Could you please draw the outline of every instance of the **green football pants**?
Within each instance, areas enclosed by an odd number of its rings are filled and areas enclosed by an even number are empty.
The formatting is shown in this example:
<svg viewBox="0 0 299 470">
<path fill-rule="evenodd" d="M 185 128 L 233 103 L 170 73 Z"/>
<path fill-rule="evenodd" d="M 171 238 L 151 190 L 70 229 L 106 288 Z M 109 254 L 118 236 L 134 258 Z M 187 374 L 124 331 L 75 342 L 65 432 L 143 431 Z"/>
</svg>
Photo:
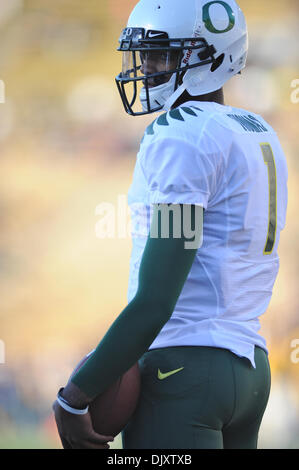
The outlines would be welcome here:
<svg viewBox="0 0 299 470">
<path fill-rule="evenodd" d="M 253 367 L 248 359 L 239 357 L 228 350 L 210 347 L 187 347 L 183 346 L 157 349 L 146 352 L 139 361 L 142 379 L 141 394 L 136 412 L 122 433 L 123 449 L 256 449 L 259 429 L 269 397 L 271 376 L 267 353 L 260 348 L 255 347 L 255 356 L 256 368 Z"/>
</svg>

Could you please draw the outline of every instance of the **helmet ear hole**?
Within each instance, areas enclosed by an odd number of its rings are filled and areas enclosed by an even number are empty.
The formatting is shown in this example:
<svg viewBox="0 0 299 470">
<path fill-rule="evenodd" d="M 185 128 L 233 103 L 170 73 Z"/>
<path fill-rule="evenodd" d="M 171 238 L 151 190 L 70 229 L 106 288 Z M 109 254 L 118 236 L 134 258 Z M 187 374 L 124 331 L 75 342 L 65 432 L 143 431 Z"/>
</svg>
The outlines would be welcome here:
<svg viewBox="0 0 299 470">
<path fill-rule="evenodd" d="M 216 58 L 211 67 L 211 72 L 215 72 L 222 64 L 224 60 L 225 56 L 225 54 L 221 54 L 218 58 Z"/>
</svg>

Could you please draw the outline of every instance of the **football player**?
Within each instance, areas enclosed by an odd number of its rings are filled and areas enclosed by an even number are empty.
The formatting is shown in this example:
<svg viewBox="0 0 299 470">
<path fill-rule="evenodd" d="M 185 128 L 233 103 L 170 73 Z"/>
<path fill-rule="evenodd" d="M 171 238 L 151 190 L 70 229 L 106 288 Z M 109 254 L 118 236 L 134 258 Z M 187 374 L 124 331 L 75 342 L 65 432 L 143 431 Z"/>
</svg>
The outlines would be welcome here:
<svg viewBox="0 0 299 470">
<path fill-rule="evenodd" d="M 146 130 L 140 147 L 128 201 L 132 208 L 133 244 L 127 306 L 120 314 L 87 362 L 60 393 L 54 407 L 59 431 L 66 448 L 106 448 L 111 437 L 98 435 L 92 430 L 87 404 L 139 360 L 142 379 L 142 389 L 137 411 L 122 433 L 124 449 L 202 449 L 257 448 L 259 430 L 270 392 L 270 372 L 267 343 L 260 333 L 260 316 L 267 311 L 279 267 L 278 246 L 281 231 L 285 224 L 287 201 L 287 167 L 285 157 L 276 133 L 262 117 L 250 111 L 232 107 L 224 102 L 223 85 L 245 68 L 248 48 L 248 35 L 244 15 L 235 0 L 139 0 L 120 38 L 120 50 L 123 56 L 123 68 L 116 80 L 125 111 L 133 116 L 161 112 Z"/>
</svg>

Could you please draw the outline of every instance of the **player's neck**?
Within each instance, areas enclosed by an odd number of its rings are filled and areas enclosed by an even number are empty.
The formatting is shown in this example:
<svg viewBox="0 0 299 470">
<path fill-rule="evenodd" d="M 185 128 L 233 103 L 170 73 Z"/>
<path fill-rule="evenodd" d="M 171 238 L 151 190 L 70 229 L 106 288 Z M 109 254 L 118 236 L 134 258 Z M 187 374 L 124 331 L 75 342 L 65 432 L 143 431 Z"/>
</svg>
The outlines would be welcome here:
<svg viewBox="0 0 299 470">
<path fill-rule="evenodd" d="M 215 102 L 219 104 L 224 105 L 225 104 L 224 99 L 223 87 L 221 89 L 204 95 L 196 96 L 192 96 L 186 91 L 182 94 L 174 104 L 172 108 L 175 108 L 189 101 L 211 102 Z"/>
</svg>

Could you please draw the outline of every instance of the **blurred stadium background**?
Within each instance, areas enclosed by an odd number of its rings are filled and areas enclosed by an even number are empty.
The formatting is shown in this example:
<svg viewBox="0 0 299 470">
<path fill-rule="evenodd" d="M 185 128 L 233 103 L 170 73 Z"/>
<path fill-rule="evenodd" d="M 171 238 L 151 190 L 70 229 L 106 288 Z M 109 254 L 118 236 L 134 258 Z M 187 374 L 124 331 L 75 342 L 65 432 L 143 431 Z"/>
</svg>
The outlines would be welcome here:
<svg viewBox="0 0 299 470">
<path fill-rule="evenodd" d="M 63 385 L 79 359 L 97 345 L 109 326 L 125 306 L 131 243 L 129 237 L 102 239 L 96 236 L 97 206 L 104 202 L 117 205 L 118 197 L 126 194 L 130 184 L 139 143 L 145 127 L 154 117 L 130 118 L 123 110 L 113 78 L 120 71 L 121 57 L 116 51 L 118 37 L 136 0 L 11 0 L 0 4 L 0 78 L 5 85 L 5 103 L 0 104 L 0 221 L 0 343 L 5 351 L 5 363 L 0 364 L 0 448 L 60 448 L 51 408 L 57 389 Z M 280 247 L 281 268 L 270 307 L 262 320 L 262 329 L 268 341 L 273 376 L 271 397 L 260 434 L 259 448 L 299 448 L 299 366 L 293 340 L 299 339 L 298 307 L 299 251 L 297 204 L 299 181 L 298 130 L 299 94 L 291 85 L 299 76 L 298 26 L 299 0 L 238 0 L 248 19 L 250 35 L 250 52 L 247 70 L 226 86 L 227 103 L 261 113 L 276 129 L 286 152 L 289 168 L 289 205 L 287 226 L 282 235 Z M 119 436 L 112 447 L 122 448 Z"/>
</svg>

